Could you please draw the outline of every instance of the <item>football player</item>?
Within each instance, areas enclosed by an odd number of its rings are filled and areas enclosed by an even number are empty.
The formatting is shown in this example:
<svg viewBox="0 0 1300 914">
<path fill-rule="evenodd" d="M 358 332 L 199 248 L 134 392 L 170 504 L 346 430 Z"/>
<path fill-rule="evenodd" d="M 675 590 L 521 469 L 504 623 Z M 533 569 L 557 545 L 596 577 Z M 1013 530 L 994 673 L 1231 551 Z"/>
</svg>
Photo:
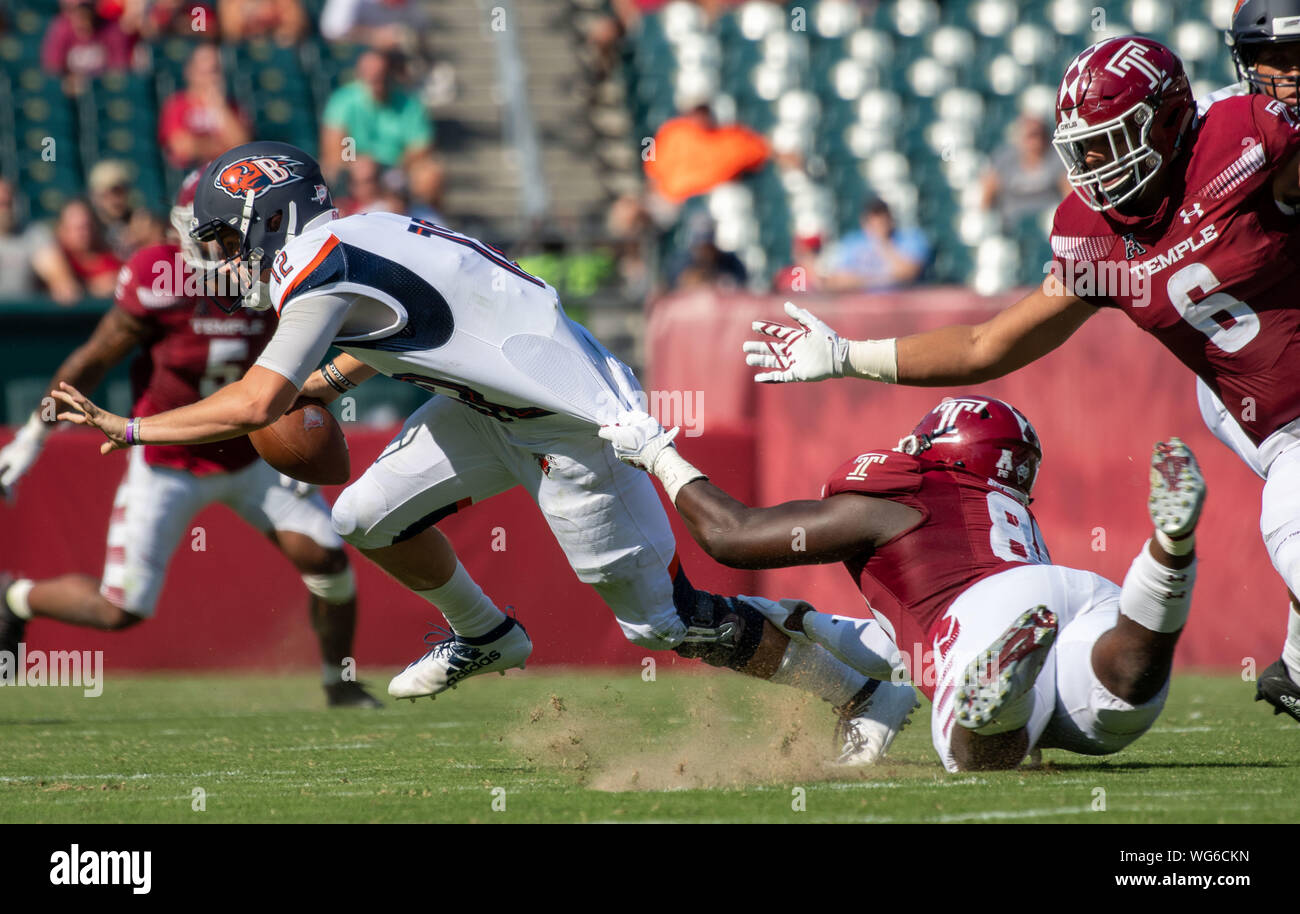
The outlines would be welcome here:
<svg viewBox="0 0 1300 914">
<path fill-rule="evenodd" d="M 1297 209 L 1300 205 L 1300 115 L 1287 104 L 1259 93 L 1221 99 L 1199 120 L 1182 63 L 1171 51 L 1153 40 L 1126 36 L 1097 43 L 1069 65 L 1059 91 L 1054 144 L 1066 163 L 1074 194 L 1059 207 L 1050 236 L 1055 260 L 1040 288 L 988 321 L 975 326 L 953 326 L 894 340 L 847 341 L 806 311 L 786 304 L 799 326 L 755 322 L 764 340 L 745 343 L 748 363 L 765 369 L 754 378 L 762 382 L 809 381 L 844 375 L 917 386 L 949 386 L 983 382 L 1023 367 L 1063 344 L 1099 307 L 1115 307 L 1157 338 L 1232 409 L 1237 422 L 1256 450 L 1264 484 L 1260 527 L 1271 561 L 1293 596 L 1282 657 L 1260 673 L 1256 697 L 1300 721 L 1300 502 L 1300 411 L 1300 377 L 1291 368 L 1300 353 L 1300 311 L 1294 307 L 1294 290 L 1300 283 Z"/>
<path fill-rule="evenodd" d="M 328 506 L 314 488 L 283 477 L 260 459 L 245 436 L 217 443 L 136 448 L 114 499 L 101 581 L 75 573 L 37 582 L 0 573 L 0 650 L 16 651 L 29 619 L 44 618 L 107 630 L 123 630 L 153 616 L 171 555 L 194 514 L 212 502 L 224 503 L 271 540 L 299 572 L 310 595 L 309 615 L 320 645 L 324 688 L 330 707 L 381 707 L 350 675 L 357 608 L 353 572 L 332 525 Z M 194 402 L 244 374 L 272 335 L 275 323 L 264 316 L 226 313 L 206 292 L 206 265 L 188 234 L 198 172 L 186 179 L 172 212 L 172 222 L 181 227 L 181 245 L 166 243 L 143 248 L 125 264 L 119 276 L 114 303 L 89 340 L 66 359 L 53 376 L 78 388 L 93 389 L 111 368 L 138 349 L 132 372 L 136 414 L 149 415 Z M 46 423 L 39 408 L 10 444 L 0 450 L 0 485 L 7 494 L 36 460 L 54 423 Z"/>
<path fill-rule="evenodd" d="M 333 529 L 405 586 L 441 610 L 452 630 L 392 681 L 388 691 L 395 697 L 435 696 L 471 676 L 524 666 L 533 645 L 520 622 L 502 612 L 467 573 L 437 522 L 462 508 L 520 484 L 533 496 L 579 579 L 591 584 L 612 609 L 626 638 L 647 649 L 666 650 L 817 694 L 841 711 L 843 762 L 871 762 L 884 751 L 916 703 L 911 686 L 870 679 L 816 644 L 791 640 L 765 618 L 787 613 L 778 603 L 754 597 L 724 597 L 695 590 L 681 571 L 670 526 L 650 480 L 620 462 L 594 432 L 603 420 L 642 402 L 636 378 L 582 327 L 567 318 L 554 290 L 486 244 L 421 219 L 379 212 L 338 218 L 317 163 L 302 150 L 282 143 L 257 142 L 232 149 L 209 165 L 197 184 L 192 234 L 241 279 L 244 306 L 278 316 L 273 337 L 245 376 L 195 404 L 139 418 L 109 415 L 67 385 L 56 395 L 71 408 L 60 417 L 99 428 L 109 439 L 102 449 L 224 441 L 275 422 L 301 393 L 329 400 L 380 372 L 421 387 L 433 394 L 365 473 L 342 493 L 333 508 Z M 332 344 L 345 353 L 316 370 Z"/>
<path fill-rule="evenodd" d="M 652 473 L 675 491 L 674 503 L 694 537 L 716 561 L 738 567 L 768 567 L 843 561 L 877 619 L 890 630 L 914 681 L 931 700 L 933 747 L 949 772 L 1013 768 L 1034 748 L 1059 748 L 1093 756 L 1117 752 L 1150 728 L 1166 701 L 1175 645 L 1187 618 L 1196 571 L 1194 531 L 1204 497 L 1204 482 L 1191 452 L 1177 439 L 1156 445 L 1151 462 L 1149 504 L 1155 532 L 1131 565 L 1122 588 L 1093 573 L 1052 565 L 1041 532 L 1028 506 L 1043 452 L 1032 425 L 1017 409 L 992 397 L 944 398 L 895 449 L 862 452 L 831 474 L 819 500 L 795 501 L 760 509 L 735 500 L 676 454 L 670 433 L 645 413 L 626 413 L 602 431 L 622 460 Z M 795 605 L 783 625 L 792 639 L 819 633 L 850 659 L 858 648 L 860 624 Z M 792 552 L 788 532 L 793 526 L 806 529 L 805 551 Z"/>
</svg>

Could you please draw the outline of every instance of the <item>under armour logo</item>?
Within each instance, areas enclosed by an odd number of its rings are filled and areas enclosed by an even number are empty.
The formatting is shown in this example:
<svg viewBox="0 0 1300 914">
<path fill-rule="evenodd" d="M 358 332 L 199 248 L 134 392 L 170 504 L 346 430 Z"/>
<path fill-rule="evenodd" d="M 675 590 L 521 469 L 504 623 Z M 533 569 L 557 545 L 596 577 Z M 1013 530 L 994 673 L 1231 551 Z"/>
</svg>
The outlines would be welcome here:
<svg viewBox="0 0 1300 914">
<path fill-rule="evenodd" d="M 1135 238 L 1134 234 L 1130 233 L 1124 237 L 1125 247 L 1125 256 L 1127 260 L 1131 260 L 1138 256 L 1145 255 L 1146 249 Z"/>
<path fill-rule="evenodd" d="M 1190 225 L 1193 219 L 1203 217 L 1203 211 L 1200 204 L 1196 202 L 1190 210 L 1186 209 L 1181 210 L 1179 214 L 1185 225 Z"/>
</svg>

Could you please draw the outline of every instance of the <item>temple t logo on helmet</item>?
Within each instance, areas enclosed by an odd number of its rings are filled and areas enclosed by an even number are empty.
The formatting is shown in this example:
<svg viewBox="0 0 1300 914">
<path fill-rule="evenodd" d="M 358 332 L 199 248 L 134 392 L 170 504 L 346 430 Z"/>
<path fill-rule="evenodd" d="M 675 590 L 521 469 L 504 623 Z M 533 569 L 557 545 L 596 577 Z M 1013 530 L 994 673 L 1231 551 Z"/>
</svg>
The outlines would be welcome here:
<svg viewBox="0 0 1300 914">
<path fill-rule="evenodd" d="M 216 176 L 214 184 L 233 198 L 242 200 L 250 190 L 257 194 L 267 188 L 283 185 L 302 180 L 293 168 L 305 164 L 287 156 L 249 156 L 227 164 Z"/>
<path fill-rule="evenodd" d="M 1035 431 L 1026 417 L 1011 405 L 992 397 L 946 398 L 928 412 L 911 434 L 900 441 L 896 450 L 934 462 L 966 470 L 979 476 L 1025 503 L 1029 501 L 1042 457 L 1041 445 Z"/>
</svg>

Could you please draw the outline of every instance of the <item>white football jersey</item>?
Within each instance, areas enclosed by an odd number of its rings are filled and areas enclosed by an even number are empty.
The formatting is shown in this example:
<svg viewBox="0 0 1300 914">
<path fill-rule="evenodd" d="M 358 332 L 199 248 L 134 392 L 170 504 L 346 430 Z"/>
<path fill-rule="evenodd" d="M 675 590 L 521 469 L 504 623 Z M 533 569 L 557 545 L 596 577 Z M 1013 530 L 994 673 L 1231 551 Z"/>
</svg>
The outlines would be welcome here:
<svg viewBox="0 0 1300 914">
<path fill-rule="evenodd" d="M 366 213 L 335 220 L 292 239 L 272 261 L 271 300 L 279 315 L 313 296 L 351 294 L 365 296 L 352 306 L 333 343 L 384 374 L 454 398 L 505 423 L 557 414 L 599 425 L 612 421 L 618 410 L 640 408 L 640 388 L 633 374 L 582 327 L 567 317 L 552 286 L 525 272 L 490 245 L 424 220 L 388 213 Z"/>
</svg>

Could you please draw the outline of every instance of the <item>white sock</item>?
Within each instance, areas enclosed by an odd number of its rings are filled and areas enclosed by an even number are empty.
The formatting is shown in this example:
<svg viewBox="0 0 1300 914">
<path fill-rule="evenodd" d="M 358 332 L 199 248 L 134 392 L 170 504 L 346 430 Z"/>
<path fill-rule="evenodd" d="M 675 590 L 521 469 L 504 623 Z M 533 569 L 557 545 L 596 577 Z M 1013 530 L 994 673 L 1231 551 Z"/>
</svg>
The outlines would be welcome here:
<svg viewBox="0 0 1300 914">
<path fill-rule="evenodd" d="M 1293 609 L 1288 614 L 1288 623 L 1287 636 L 1282 655 L 1283 663 L 1286 668 L 1293 683 L 1300 687 L 1300 614 Z"/>
<path fill-rule="evenodd" d="M 1197 566 L 1196 560 L 1183 569 L 1171 569 L 1159 563 L 1149 553 L 1149 539 L 1132 563 L 1123 583 L 1120 598 L 1120 613 L 1153 632 L 1170 633 L 1178 631 L 1184 627 L 1188 616 Z"/>
<path fill-rule="evenodd" d="M 487 633 L 498 626 L 507 618 L 486 595 L 458 561 L 455 572 L 445 584 L 437 588 L 414 592 L 436 606 L 444 615 L 454 633 L 466 637 L 476 637 Z"/>
<path fill-rule="evenodd" d="M 12 583 L 5 594 L 5 600 L 10 610 L 21 619 L 28 620 L 32 619 L 32 612 L 28 602 L 28 597 L 36 581 L 29 579 L 18 579 Z"/>
<path fill-rule="evenodd" d="M 770 678 L 771 682 L 790 686 L 821 697 L 837 707 L 848 703 L 867 683 L 868 677 L 847 665 L 818 644 L 804 643 L 791 639 L 777 670 Z"/>
<path fill-rule="evenodd" d="M 842 662 L 872 678 L 889 681 L 898 667 L 899 651 L 880 624 L 875 621 L 808 611 L 803 617 L 803 628 L 808 637 L 825 648 Z"/>
</svg>

